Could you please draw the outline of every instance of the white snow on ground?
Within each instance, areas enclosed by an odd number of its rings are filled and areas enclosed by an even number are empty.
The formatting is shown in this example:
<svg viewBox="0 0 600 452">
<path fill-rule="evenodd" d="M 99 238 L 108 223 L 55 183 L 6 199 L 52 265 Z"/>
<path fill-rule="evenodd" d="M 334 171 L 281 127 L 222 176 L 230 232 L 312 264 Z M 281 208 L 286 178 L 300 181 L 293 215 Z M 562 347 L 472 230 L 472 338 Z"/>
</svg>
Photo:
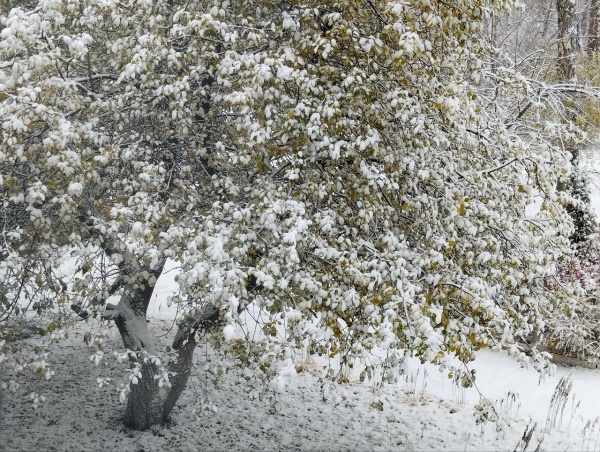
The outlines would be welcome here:
<svg viewBox="0 0 600 452">
<path fill-rule="evenodd" d="M 145 432 L 128 431 L 120 423 L 125 408 L 119 401 L 119 388 L 128 367 L 109 356 L 97 367 L 88 358 L 94 351 L 83 343 L 83 334 L 94 326 L 82 321 L 74 332 L 50 357 L 56 364 L 56 375 L 48 381 L 37 382 L 46 399 L 36 410 L 23 398 L 9 395 L 0 432 L 0 450 L 14 451 L 71 450 L 229 450 L 492 450 L 515 450 L 526 428 L 536 427 L 526 450 L 534 451 L 541 441 L 541 450 L 600 450 L 600 370 L 558 367 L 554 375 L 541 382 L 535 370 L 521 368 L 518 363 L 500 353 L 479 352 L 473 365 L 477 370 L 477 388 L 463 389 L 434 367 L 410 358 L 400 382 L 375 392 L 372 382 L 362 383 L 355 381 L 342 385 L 319 378 L 325 371 L 312 361 L 297 364 L 298 374 L 285 376 L 286 384 L 282 391 L 269 390 L 260 396 L 246 381 L 239 370 L 233 369 L 217 378 L 205 371 L 206 362 L 223 359 L 201 344 L 195 354 L 195 372 L 174 413 L 172 424 Z M 169 272 L 158 281 L 155 298 L 149 312 L 152 318 L 151 327 L 161 338 L 161 349 L 165 350 L 174 335 L 169 329 L 175 307 L 167 307 L 166 299 L 173 286 L 173 272 Z M 567 376 L 573 379 L 573 389 L 563 399 L 552 401 L 558 381 Z M 482 396 L 491 402 L 487 422 L 476 424 L 476 405 L 483 408 Z M 112 377 L 112 383 L 102 388 L 96 386 L 97 377 Z M 106 348 L 122 346 L 116 333 Z"/>
</svg>

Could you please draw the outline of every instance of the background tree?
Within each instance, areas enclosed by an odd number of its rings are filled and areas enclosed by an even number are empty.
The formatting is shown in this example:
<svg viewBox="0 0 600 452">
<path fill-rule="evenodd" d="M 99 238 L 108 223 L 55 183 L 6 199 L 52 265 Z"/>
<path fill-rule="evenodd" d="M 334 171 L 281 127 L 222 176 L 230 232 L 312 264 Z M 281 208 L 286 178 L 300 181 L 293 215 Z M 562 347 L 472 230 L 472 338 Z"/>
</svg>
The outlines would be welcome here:
<svg viewBox="0 0 600 452">
<path fill-rule="evenodd" d="M 598 51 L 598 2 L 595 0 L 590 0 L 589 5 L 588 19 L 587 36 L 587 51 L 591 54 Z"/>
<path fill-rule="evenodd" d="M 493 86 L 494 90 L 502 89 L 501 94 L 495 94 L 506 104 L 507 120 L 521 128 L 521 132 L 532 133 L 531 126 L 537 123 L 549 130 L 559 124 L 566 126 L 559 140 L 548 134 L 547 139 L 571 154 L 571 175 L 558 185 L 565 192 L 564 203 L 575 225 L 570 237 L 575 256 L 560 259 L 558 282 L 550 282 L 551 287 L 575 283 L 586 290 L 575 289 L 567 307 L 557 311 L 549 320 L 545 341 L 553 351 L 587 359 L 597 359 L 597 314 L 595 281 L 596 277 L 596 219 L 591 209 L 589 179 L 594 169 L 587 167 L 586 153 L 593 153 L 598 126 L 598 116 L 596 55 L 581 53 L 595 37 L 594 26 L 594 2 L 559 2 L 555 5 L 546 1 L 529 3 L 523 10 L 501 17 L 493 42 L 498 46 L 493 66 L 508 69 L 515 87 L 526 87 L 519 79 L 524 76 L 529 80 L 527 89 L 507 91 L 507 84 L 501 79 Z M 539 108 L 542 97 L 551 108 Z"/>
<path fill-rule="evenodd" d="M 556 4 L 557 10 L 557 14 L 558 34 L 557 38 L 558 52 L 558 76 L 560 80 L 569 81 L 575 77 L 575 67 L 574 63 L 576 47 L 575 20 L 575 3 L 568 0 L 557 0 Z"/>
<path fill-rule="evenodd" d="M 571 237 L 572 243 L 576 246 L 586 241 L 589 236 L 594 232 L 595 219 L 590 210 L 590 203 L 588 182 L 579 170 L 579 158 L 580 150 L 578 145 L 568 142 L 567 147 L 571 154 L 571 162 L 573 166 L 573 171 L 567 189 L 576 201 L 576 203 L 568 205 L 567 209 L 574 221 L 575 230 Z M 557 40 L 558 46 L 558 66 L 557 75 L 559 80 L 567 82 L 575 78 L 576 41 L 575 30 L 575 3 L 568 1 L 557 0 L 558 36 Z M 590 26 L 594 28 L 594 10 L 591 6 L 589 21 Z M 590 35 L 593 43 L 594 36 Z M 573 122 L 577 118 L 573 117 Z"/>
</svg>

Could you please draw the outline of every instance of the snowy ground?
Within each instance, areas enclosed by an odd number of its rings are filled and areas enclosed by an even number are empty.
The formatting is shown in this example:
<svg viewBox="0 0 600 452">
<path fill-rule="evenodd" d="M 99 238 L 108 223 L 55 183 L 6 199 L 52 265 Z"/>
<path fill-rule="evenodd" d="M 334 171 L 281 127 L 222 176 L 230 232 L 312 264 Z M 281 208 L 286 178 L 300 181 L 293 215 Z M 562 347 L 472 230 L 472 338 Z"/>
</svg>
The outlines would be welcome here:
<svg viewBox="0 0 600 452">
<path fill-rule="evenodd" d="M 92 326 L 82 322 L 75 333 L 51 357 L 57 364 L 56 376 L 38 384 L 46 399 L 35 411 L 27 401 L 12 396 L 7 399 L 0 439 L 0 450 L 14 451 L 71 450 L 130 450 L 134 451 L 187 450 L 487 450 L 515 450 L 526 428 L 537 425 L 526 450 L 534 451 L 541 441 L 541 450 L 600 450 L 600 370 L 557 367 L 555 374 L 541 383 L 535 370 L 522 369 L 512 359 L 496 353 L 482 352 L 476 357 L 477 388 L 461 389 L 436 368 L 410 360 L 401 381 L 377 391 L 368 383 L 335 384 L 318 378 L 322 371 L 314 362 L 304 363 L 303 371 L 287 377 L 286 386 L 281 392 L 268 391 L 259 399 L 237 370 L 231 370 L 216 381 L 204 370 L 206 361 L 220 359 L 200 344 L 195 356 L 196 370 L 174 413 L 172 424 L 146 432 L 127 431 L 120 423 L 125 406 L 120 403 L 118 389 L 127 366 L 107 357 L 99 367 L 88 361 L 91 351 L 83 341 L 83 333 Z M 172 312 L 162 301 L 171 282 L 167 276 L 159 282 L 151 327 L 162 339 L 164 348 L 170 341 L 169 322 Z M 476 406 L 484 396 L 495 407 L 486 411 L 499 420 L 476 424 Z M 564 399 L 551 401 L 561 376 L 573 379 L 573 389 Z M 98 389 L 95 379 L 109 376 L 114 379 L 110 385 Z M 119 347 L 119 339 L 116 334 L 110 341 L 115 348 Z M 551 406 L 556 416 L 549 415 Z"/>
</svg>

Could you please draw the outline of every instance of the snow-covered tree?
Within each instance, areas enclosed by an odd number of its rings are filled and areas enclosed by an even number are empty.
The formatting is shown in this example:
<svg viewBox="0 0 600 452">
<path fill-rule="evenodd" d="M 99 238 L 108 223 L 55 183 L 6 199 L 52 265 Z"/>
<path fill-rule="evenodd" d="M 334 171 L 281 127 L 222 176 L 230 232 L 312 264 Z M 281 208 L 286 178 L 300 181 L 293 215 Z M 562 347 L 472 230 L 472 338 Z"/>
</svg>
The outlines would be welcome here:
<svg viewBox="0 0 600 452">
<path fill-rule="evenodd" d="M 159 38 L 163 37 L 161 12 L 172 21 L 171 5 L 133 4 L 134 13 L 130 15 L 122 3 L 74 2 L 43 2 L 31 13 L 16 9 L 3 19 L 2 43 L 2 118 L 3 246 L 4 314 L 7 319 L 31 307 L 52 316 L 48 329 L 58 329 L 71 308 L 82 316 L 96 315 L 100 305 L 103 317 L 115 319 L 127 349 L 157 355 L 154 342 L 148 331 L 145 316 L 154 285 L 168 257 L 178 259 L 186 248 L 187 238 L 202 224 L 194 217 L 211 205 L 210 176 L 204 150 L 210 139 L 209 95 L 202 92 L 210 79 L 206 66 L 212 65 L 214 44 L 207 40 L 199 49 L 189 44 L 186 57 L 195 63 L 183 72 L 178 36 L 167 35 L 165 45 L 148 43 L 147 21 Z M 188 375 L 193 340 L 173 344 L 180 354 L 170 367 L 179 375 L 165 401 L 156 398 L 160 382 L 152 377 L 158 370 L 156 359 L 141 366 L 145 384 L 132 385 L 125 422 L 140 429 L 167 417 Z M 75 277 L 62 274 L 66 250 L 78 259 Z M 149 80 L 140 71 L 147 45 L 162 56 L 152 55 Z M 121 302 L 104 310 L 107 296 L 121 291 Z M 37 369 L 39 357 L 35 355 L 30 365 Z"/>
<path fill-rule="evenodd" d="M 511 2 L 470 0 L 432 3 L 428 0 L 396 1 L 261 1 L 41 0 L 31 12 L 16 8 L 0 18 L 0 80 L 2 232 L 0 270 L 3 325 L 35 309 L 51 319 L 45 330 L 59 330 L 75 311 L 80 317 L 103 316 L 116 322 L 133 365 L 125 423 L 140 430 L 167 418 L 186 382 L 198 333 L 210 329 L 216 342 L 228 345 L 253 375 L 273 376 L 298 348 L 310 343 L 312 352 L 340 358 L 349 367 L 378 349 L 387 351 L 390 364 L 404 349 L 426 361 L 442 364 L 453 355 L 468 363 L 480 347 L 503 349 L 520 358 L 517 340 L 544 326 L 544 314 L 552 310 L 560 296 L 545 285 L 558 256 L 568 250 L 569 222 L 556 181 L 568 173 L 567 153 L 546 138 L 550 132 L 559 140 L 565 128 L 558 122 L 523 133 L 506 124 L 503 106 L 486 109 L 483 22 Z M 172 297 L 183 312 L 173 347 L 178 353 L 164 370 L 145 320 L 154 285 L 169 258 L 180 264 L 179 292 Z M 0 336 L 10 365 L 23 365 L 20 354 L 9 352 L 12 327 Z M 529 217 L 525 212 L 536 196 L 543 198 L 540 213 Z M 76 268 L 65 273 L 66 258 L 78 260 Z M 121 294 L 118 305 L 104 304 L 112 294 Z M 28 365 L 39 370 L 42 358 L 34 355 Z M 172 387 L 162 393 L 169 374 Z"/>
</svg>

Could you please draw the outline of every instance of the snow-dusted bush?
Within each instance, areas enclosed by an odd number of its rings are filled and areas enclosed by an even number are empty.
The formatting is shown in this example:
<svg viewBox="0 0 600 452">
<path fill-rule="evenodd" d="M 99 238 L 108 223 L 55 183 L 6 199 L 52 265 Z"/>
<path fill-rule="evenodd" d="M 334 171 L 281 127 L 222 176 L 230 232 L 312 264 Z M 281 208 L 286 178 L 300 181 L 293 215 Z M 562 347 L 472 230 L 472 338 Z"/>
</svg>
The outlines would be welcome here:
<svg viewBox="0 0 600 452">
<path fill-rule="evenodd" d="M 567 251 L 571 227 L 557 183 L 569 173 L 568 154 L 561 144 L 579 136 L 560 114 L 543 124 L 520 113 L 517 127 L 506 118 L 515 112 L 485 96 L 489 89 L 532 92 L 529 81 L 508 70 L 490 72 L 484 66 L 483 22 L 513 2 L 473 0 L 431 3 L 427 0 L 354 2 L 228 0 L 153 2 L 149 0 L 42 0 L 33 12 L 16 8 L 0 18 L 0 114 L 2 129 L 0 144 L 0 244 L 0 321 L 37 312 L 59 323 L 73 315 L 114 320 L 130 353 L 159 354 L 145 319 L 156 281 L 169 258 L 179 264 L 178 291 L 170 300 L 180 307 L 179 329 L 167 369 L 172 385 L 166 396 L 159 386 L 162 371 L 153 359 L 133 360 L 125 423 L 141 429 L 166 419 L 187 381 L 198 334 L 209 332 L 217 345 L 229 347 L 250 378 L 270 377 L 288 371 L 293 351 L 310 343 L 313 353 L 341 358 L 343 366 L 366 358 L 377 348 L 394 356 L 406 350 L 421 359 L 443 365 L 450 356 L 470 362 L 479 348 L 504 349 L 522 359 L 516 340 L 544 326 L 544 314 L 561 303 L 563 292 L 548 290 L 545 281 L 553 272 L 556 258 Z M 554 97 L 537 96 L 535 109 L 555 109 Z M 525 216 L 526 207 L 541 197 L 541 209 L 535 217 Z M 69 276 L 60 271 L 67 256 L 74 259 Z M 121 296 L 117 305 L 105 303 L 111 294 Z"/>
<path fill-rule="evenodd" d="M 571 287 L 571 295 L 566 298 L 563 306 L 552 312 L 548 319 L 547 329 L 542 344 L 546 346 L 552 351 L 559 354 L 595 362 L 600 358 L 600 236 L 597 231 L 586 240 L 577 245 L 576 252 L 573 256 L 564 256 L 557 264 L 556 276 L 548 280 L 549 287 L 553 290 L 558 290 Z"/>
</svg>

